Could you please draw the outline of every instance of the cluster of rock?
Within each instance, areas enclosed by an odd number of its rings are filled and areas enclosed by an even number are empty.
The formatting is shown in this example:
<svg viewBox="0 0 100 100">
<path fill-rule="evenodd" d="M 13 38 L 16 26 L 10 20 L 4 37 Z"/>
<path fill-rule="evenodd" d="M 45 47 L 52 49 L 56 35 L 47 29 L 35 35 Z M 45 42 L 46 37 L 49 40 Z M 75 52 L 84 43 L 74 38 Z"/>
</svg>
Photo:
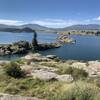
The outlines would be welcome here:
<svg viewBox="0 0 100 100">
<path fill-rule="evenodd" d="M 56 80 L 65 82 L 69 83 L 73 81 L 73 77 L 72 76 L 68 74 L 60 75 L 56 74 L 56 73 L 49 70 L 45 70 L 42 68 L 38 70 L 33 70 L 32 75 L 34 78 L 39 78 L 39 79 L 47 81 L 52 80 Z"/>
<path fill-rule="evenodd" d="M 100 61 L 89 61 L 87 62 L 75 62 L 70 66 L 77 68 L 85 70 L 89 75 L 89 77 L 100 77 Z"/>
<path fill-rule="evenodd" d="M 29 42 L 25 41 L 18 41 L 20 42 L 16 42 L 12 44 L 8 44 L 4 45 L 5 44 L 1 45 L 0 46 L 0 55 L 5 55 L 18 54 L 23 54 L 27 53 L 30 49 L 30 45 Z"/>
<path fill-rule="evenodd" d="M 28 75 L 34 77 L 32 78 L 37 78 L 41 80 L 47 81 L 52 80 L 56 80 L 65 82 L 69 83 L 73 81 L 73 77 L 72 76 L 68 74 L 60 75 L 55 72 L 59 69 L 57 68 L 55 68 L 41 65 L 37 64 L 36 66 L 35 62 L 43 62 L 44 61 L 49 62 L 57 58 L 58 60 L 58 57 L 54 55 L 51 55 L 43 56 L 39 54 L 30 54 L 24 57 L 21 58 L 27 61 L 26 62 L 30 61 L 31 63 L 28 65 L 22 65 L 21 67 L 25 72 L 25 70 L 29 72 L 27 73 L 31 73 Z"/>
<path fill-rule="evenodd" d="M 100 77 L 100 61 L 90 61 L 86 62 L 74 61 L 64 61 L 64 62 L 60 60 L 57 56 L 53 55 L 51 55 L 43 56 L 37 53 L 33 54 L 31 53 L 27 55 L 26 56 L 21 58 L 22 61 L 23 59 L 24 63 L 21 65 L 19 66 L 23 69 L 22 70 L 26 71 L 28 76 L 32 76 L 34 78 L 39 78 L 39 79 L 47 81 L 52 80 L 56 80 L 65 82 L 69 82 L 68 83 L 73 81 L 73 77 L 69 74 L 64 74 L 60 75 L 56 73 L 59 69 L 58 67 L 53 67 L 46 65 L 42 65 L 43 62 L 47 62 L 49 64 L 50 61 L 53 65 L 54 62 L 57 66 L 61 67 L 61 65 L 68 67 L 67 66 L 76 68 L 85 70 L 88 73 L 88 77 L 92 77 L 92 78 L 96 77 L 94 78 Z M 60 62 L 55 62 L 55 59 L 59 59 Z M 5 63 L 1 61 L 0 63 L 2 66 L 2 63 Z M 8 63 L 10 62 L 5 62 Z"/>
<path fill-rule="evenodd" d="M 76 68 L 85 70 L 88 74 L 88 77 L 100 77 L 100 61 L 90 61 L 86 62 L 76 61 L 69 61 L 71 62 L 66 61 L 64 62 L 60 62 L 60 64 Z M 41 77 L 45 77 L 49 78 L 47 77 L 51 78 L 49 79 L 54 78 L 58 80 L 60 79 L 63 80 L 63 79 L 66 81 L 69 76 L 70 79 L 68 80 L 72 80 L 72 77 L 69 75 L 65 76 L 67 75 L 64 75 L 60 76 L 54 73 L 54 72 L 58 70 L 52 67 L 40 66 L 38 67 L 36 66 L 38 69 L 35 68 L 33 72 L 32 70 L 32 75 L 33 75 L 40 78 Z M 31 63 L 35 61 L 38 62 L 48 62 L 48 63 L 52 61 L 52 63 L 55 62 L 54 59 L 59 59 L 59 61 L 62 61 L 58 58 L 56 57 L 58 56 L 52 55 L 42 56 L 39 54 L 30 54 L 21 59 L 26 59 L 26 62 L 30 61 Z M 66 76 L 66 79 L 64 79 L 65 78 Z M 59 66 L 59 63 L 58 64 Z M 42 74 L 39 74 L 40 73 Z"/>
<path fill-rule="evenodd" d="M 77 42 L 73 39 L 68 37 L 68 35 L 62 35 L 57 38 L 57 39 L 59 43 L 74 43 Z"/>
<path fill-rule="evenodd" d="M 38 44 L 37 47 L 32 45 L 32 44 L 27 41 L 19 41 L 17 42 L 16 42 L 12 44 L 1 44 L 0 47 L 0 56 L 8 55 L 19 54 L 25 54 L 29 52 L 29 51 L 33 51 L 34 49 L 34 51 L 39 50 L 37 51 L 41 50 L 39 51 L 44 50 L 55 48 L 57 48 L 61 46 L 59 43 L 52 43 Z"/>
</svg>

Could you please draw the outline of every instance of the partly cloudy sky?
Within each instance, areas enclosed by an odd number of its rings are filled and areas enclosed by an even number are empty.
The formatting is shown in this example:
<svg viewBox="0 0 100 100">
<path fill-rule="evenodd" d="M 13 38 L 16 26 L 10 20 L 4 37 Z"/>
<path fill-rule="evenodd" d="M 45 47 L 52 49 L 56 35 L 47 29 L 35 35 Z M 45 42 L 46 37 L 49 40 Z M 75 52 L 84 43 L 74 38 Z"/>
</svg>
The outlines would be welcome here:
<svg viewBox="0 0 100 100">
<path fill-rule="evenodd" d="M 9 20 L 4 19 L 0 19 L 0 24 L 4 24 L 11 25 L 18 25 L 23 24 L 23 21 L 13 20 L 9 19 Z"/>
<path fill-rule="evenodd" d="M 98 16 L 98 17 L 93 20 L 95 20 L 100 21 L 100 16 Z"/>
<path fill-rule="evenodd" d="M 71 20 L 63 19 L 37 19 L 27 22 L 29 21 L 23 21 L 19 20 L 21 21 L 17 20 L 13 20 L 9 19 L 10 20 L 6 19 L 8 20 L 4 19 L 0 19 L 0 24 L 15 25 L 31 24 L 38 24 L 43 26 L 52 27 L 56 27 L 56 28 L 69 26 L 77 24 L 94 24 L 98 23 L 99 25 L 100 21 L 100 16 L 98 16 L 98 17 L 90 19 L 82 20 L 73 20 L 69 19 Z"/>
<path fill-rule="evenodd" d="M 30 23 L 36 24 L 43 25 L 41 26 L 54 27 L 64 27 L 73 25 L 78 24 L 100 24 L 100 16 L 98 16 L 98 17 L 90 19 L 81 20 L 77 20 L 67 19 L 69 20 L 65 19 L 44 19 L 38 20 L 34 20 Z"/>
<path fill-rule="evenodd" d="M 0 24 L 15 25 L 20 25 L 28 23 L 37 24 L 49 27 L 64 27 L 77 24 L 100 24 L 100 0 L 0 0 Z"/>
</svg>

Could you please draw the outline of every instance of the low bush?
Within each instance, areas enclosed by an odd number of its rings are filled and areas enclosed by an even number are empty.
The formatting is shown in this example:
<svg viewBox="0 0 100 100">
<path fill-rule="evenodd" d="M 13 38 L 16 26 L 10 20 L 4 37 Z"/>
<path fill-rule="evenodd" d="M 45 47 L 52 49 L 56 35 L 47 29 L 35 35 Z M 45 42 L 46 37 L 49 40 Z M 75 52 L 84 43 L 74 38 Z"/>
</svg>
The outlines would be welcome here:
<svg viewBox="0 0 100 100">
<path fill-rule="evenodd" d="M 47 96 L 46 99 L 47 100 L 99 100 L 100 94 L 100 89 L 94 85 L 93 84 L 89 84 L 85 82 L 75 82 L 77 83 L 73 83 L 69 85 L 67 84 L 59 87 L 59 88 L 52 91 L 49 91 Z"/>
<path fill-rule="evenodd" d="M 98 78 L 94 80 L 94 82 L 100 89 L 100 78 Z"/>
<path fill-rule="evenodd" d="M 10 76 L 15 78 L 19 78 L 23 76 L 24 74 L 24 73 L 21 69 L 19 65 L 15 62 L 10 62 L 10 63 L 5 65 L 4 68 L 5 73 Z"/>
<path fill-rule="evenodd" d="M 13 94 L 14 95 L 19 93 L 21 91 L 15 86 L 9 86 L 5 88 L 4 91 L 6 93 Z"/>
<path fill-rule="evenodd" d="M 74 79 L 78 79 L 85 78 L 89 75 L 88 74 L 85 70 L 72 67 L 62 67 L 56 72 L 59 74 L 68 74 L 72 75 Z"/>
<path fill-rule="evenodd" d="M 22 59 L 18 59 L 14 61 L 18 63 L 20 64 L 24 64 L 24 61 Z"/>
</svg>

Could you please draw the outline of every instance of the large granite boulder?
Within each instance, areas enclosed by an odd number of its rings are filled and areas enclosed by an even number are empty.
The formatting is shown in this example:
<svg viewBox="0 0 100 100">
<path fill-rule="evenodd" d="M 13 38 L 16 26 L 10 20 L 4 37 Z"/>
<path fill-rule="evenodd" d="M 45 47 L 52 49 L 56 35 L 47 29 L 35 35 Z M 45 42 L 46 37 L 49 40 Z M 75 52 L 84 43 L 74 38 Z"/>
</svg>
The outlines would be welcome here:
<svg viewBox="0 0 100 100">
<path fill-rule="evenodd" d="M 48 81 L 56 78 L 57 74 L 52 72 L 41 70 L 33 70 L 32 75 L 34 78 L 40 78 L 38 79 Z"/>
<path fill-rule="evenodd" d="M 72 76 L 68 74 L 59 75 L 55 72 L 59 69 L 55 68 L 54 68 L 43 66 L 39 66 L 34 68 L 33 69 L 31 73 L 31 76 L 33 76 L 33 78 L 38 78 L 38 79 L 47 81 L 54 80 L 65 82 L 69 83 L 73 81 L 74 80 Z"/>
<path fill-rule="evenodd" d="M 58 81 L 66 82 L 69 83 L 73 81 L 74 80 L 72 76 L 70 75 L 64 74 L 66 75 L 59 75 L 56 77 Z"/>
</svg>

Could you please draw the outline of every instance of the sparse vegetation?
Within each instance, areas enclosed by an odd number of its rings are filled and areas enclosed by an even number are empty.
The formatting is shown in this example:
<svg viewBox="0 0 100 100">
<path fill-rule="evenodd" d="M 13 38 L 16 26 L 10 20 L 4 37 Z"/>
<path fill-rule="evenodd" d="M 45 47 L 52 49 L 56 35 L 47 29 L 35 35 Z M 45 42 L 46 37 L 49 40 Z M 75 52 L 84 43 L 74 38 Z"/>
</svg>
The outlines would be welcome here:
<svg viewBox="0 0 100 100">
<path fill-rule="evenodd" d="M 49 95 L 48 94 L 47 100 L 99 100 L 100 93 L 98 92 L 100 91 L 98 87 L 97 87 L 92 84 L 86 83 L 87 82 L 82 82 L 78 81 L 80 82 L 73 83 L 69 85 L 67 84 L 63 84 L 63 85 L 58 88 L 60 89 L 55 90 L 55 92 L 52 91 Z"/>
<path fill-rule="evenodd" d="M 86 78 L 88 75 L 88 73 L 82 69 L 80 69 L 72 67 L 62 67 L 64 68 L 61 67 L 57 72 L 57 73 L 62 74 L 70 74 L 75 78 L 73 79 L 77 79 Z"/>
<path fill-rule="evenodd" d="M 99 100 L 100 94 L 100 85 L 99 78 L 94 80 L 93 81 L 92 77 L 90 82 L 87 77 L 88 77 L 88 73 L 86 72 L 82 69 L 75 68 L 71 66 L 73 62 L 65 62 L 61 61 L 57 62 L 53 60 L 49 62 L 44 61 L 40 62 L 38 62 L 34 63 L 32 67 L 39 69 L 40 69 L 40 66 L 45 68 L 46 66 L 51 68 L 58 69 L 58 70 L 54 72 L 60 75 L 66 74 L 70 74 L 77 80 L 73 80 L 75 81 L 69 83 L 61 81 L 56 81 L 58 80 L 52 81 L 53 80 L 48 81 L 37 79 L 39 78 L 34 78 L 31 76 L 21 77 L 23 76 L 23 72 L 20 65 L 24 65 L 26 60 L 16 60 L 18 61 L 14 61 L 7 64 L 6 63 L 2 65 L 2 67 L 0 70 L 0 92 L 15 95 L 30 96 L 34 97 L 34 96 L 44 100 Z M 29 66 L 33 64 L 29 64 L 33 61 L 32 60 L 26 65 Z M 2 70 L 3 69 L 5 70 Z"/>
<path fill-rule="evenodd" d="M 5 73 L 10 76 L 15 78 L 19 78 L 23 76 L 24 73 L 21 69 L 19 65 L 15 62 L 11 62 L 11 63 L 5 65 L 4 68 Z"/>
<path fill-rule="evenodd" d="M 94 83 L 100 88 L 100 78 L 97 78 L 97 80 L 96 78 Z"/>
<path fill-rule="evenodd" d="M 48 100 L 99 100 L 100 92 L 100 88 L 94 84 L 92 82 L 92 84 L 88 82 L 88 83 L 84 81 L 78 81 L 68 84 L 64 82 L 52 81 L 43 81 L 38 79 L 34 79 L 31 77 L 24 78 L 18 79 L 17 79 L 10 77 L 7 76 L 3 77 L 5 76 L 1 77 L 0 78 L 0 92 L 10 93 L 11 94 L 15 95 L 15 94 L 19 95 L 28 96 L 36 96 L 43 99 Z M 5 79 L 6 78 L 6 81 Z"/>
</svg>

